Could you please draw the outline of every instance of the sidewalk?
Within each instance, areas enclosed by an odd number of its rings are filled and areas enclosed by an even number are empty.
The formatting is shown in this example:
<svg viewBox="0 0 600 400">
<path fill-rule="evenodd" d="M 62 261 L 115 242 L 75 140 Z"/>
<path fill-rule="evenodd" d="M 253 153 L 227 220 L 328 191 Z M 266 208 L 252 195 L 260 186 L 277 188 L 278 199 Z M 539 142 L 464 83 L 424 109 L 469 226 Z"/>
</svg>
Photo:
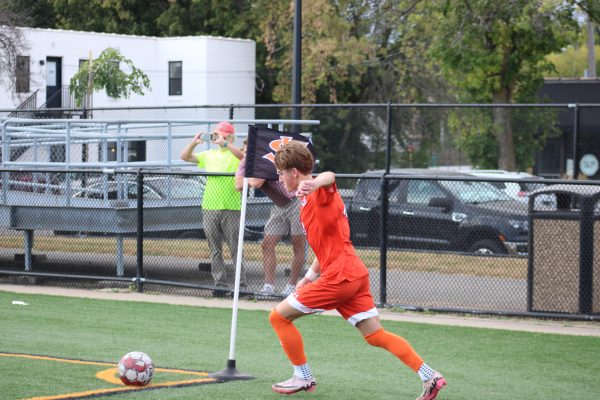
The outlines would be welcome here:
<svg viewBox="0 0 600 400">
<path fill-rule="evenodd" d="M 399 313 L 386 310 L 379 310 L 381 319 L 406 322 L 494 329 L 582 336 L 589 336 L 600 337 L 600 322 L 592 321 L 587 322 L 526 319 L 503 317 L 492 317 L 462 316 L 447 314 L 427 314 L 412 312 Z M 40 294 L 75 297 L 127 301 L 138 301 L 169 304 L 221 308 L 232 308 L 232 299 L 220 299 L 180 296 L 148 294 L 133 292 L 117 292 L 113 290 L 89 290 L 39 286 L 27 286 L 0 284 L 0 291 L 15 293 L 15 300 L 19 300 L 18 294 L 22 293 L 33 294 Z M 278 302 L 260 301 L 250 301 L 240 300 L 238 309 L 249 310 L 271 310 Z M 325 315 L 339 315 L 334 311 L 325 313 Z"/>
</svg>

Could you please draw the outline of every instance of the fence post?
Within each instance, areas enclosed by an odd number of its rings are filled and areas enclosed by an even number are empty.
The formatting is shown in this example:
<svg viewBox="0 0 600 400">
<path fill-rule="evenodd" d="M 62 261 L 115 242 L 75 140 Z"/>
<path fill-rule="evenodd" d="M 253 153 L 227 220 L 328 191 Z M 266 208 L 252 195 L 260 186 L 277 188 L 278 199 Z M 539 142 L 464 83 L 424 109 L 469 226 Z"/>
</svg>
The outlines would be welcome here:
<svg viewBox="0 0 600 400">
<path fill-rule="evenodd" d="M 2 125 L 2 157 L 1 161 L 2 163 L 2 167 L 6 166 L 5 165 L 5 162 L 10 161 L 10 149 L 8 141 L 7 132 L 7 127 L 8 121 L 5 121 Z"/>
<path fill-rule="evenodd" d="M 391 104 L 388 100 L 387 107 L 387 125 L 386 138 L 387 146 L 386 150 L 385 171 L 382 177 L 381 184 L 381 192 L 380 223 L 380 278 L 380 306 L 383 307 L 387 301 L 387 228 L 388 200 L 388 184 L 386 176 L 390 172 L 391 156 L 391 110 Z"/>
<path fill-rule="evenodd" d="M 137 240 L 136 263 L 136 281 L 137 291 L 142 294 L 143 290 L 143 283 L 144 279 L 143 268 L 143 235 L 144 231 L 143 220 L 143 208 L 144 204 L 143 199 L 143 173 L 138 169 L 137 176 Z"/>
<path fill-rule="evenodd" d="M 579 122 L 579 108 L 577 102 L 572 106 L 574 106 L 574 114 L 573 137 L 573 179 L 577 180 L 579 172 L 578 161 L 578 147 L 577 149 L 578 144 Z"/>
</svg>

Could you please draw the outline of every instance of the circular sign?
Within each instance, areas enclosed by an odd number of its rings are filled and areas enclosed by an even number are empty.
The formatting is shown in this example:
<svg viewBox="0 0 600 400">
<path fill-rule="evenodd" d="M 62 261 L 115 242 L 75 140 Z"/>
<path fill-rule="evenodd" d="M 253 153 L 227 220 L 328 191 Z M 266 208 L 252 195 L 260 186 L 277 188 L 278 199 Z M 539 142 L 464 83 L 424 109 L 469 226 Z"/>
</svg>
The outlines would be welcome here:
<svg viewBox="0 0 600 400">
<path fill-rule="evenodd" d="M 598 172 L 599 166 L 599 162 L 596 156 L 588 153 L 583 156 L 580 160 L 579 166 L 581 172 L 588 176 L 593 176 Z"/>
</svg>

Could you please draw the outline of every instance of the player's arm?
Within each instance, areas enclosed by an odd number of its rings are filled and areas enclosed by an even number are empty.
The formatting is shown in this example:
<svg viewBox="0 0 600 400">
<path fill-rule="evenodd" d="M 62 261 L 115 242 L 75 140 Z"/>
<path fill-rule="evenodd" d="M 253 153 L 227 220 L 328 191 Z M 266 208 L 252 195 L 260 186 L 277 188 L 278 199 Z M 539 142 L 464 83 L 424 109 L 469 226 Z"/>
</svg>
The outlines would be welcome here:
<svg viewBox="0 0 600 400">
<path fill-rule="evenodd" d="M 243 188 L 243 181 L 244 177 L 245 176 L 236 174 L 235 177 L 235 187 L 236 191 L 241 192 L 242 192 Z"/>
<path fill-rule="evenodd" d="M 332 186 L 335 182 L 335 173 L 328 171 L 320 174 L 315 178 L 311 180 L 307 180 L 300 182 L 297 191 L 297 196 L 306 196 L 321 187 L 328 188 Z"/>
<path fill-rule="evenodd" d="M 180 158 L 185 161 L 193 163 L 198 163 L 198 159 L 197 155 L 193 154 L 195 147 L 199 144 L 203 143 L 203 140 L 201 138 L 202 132 L 198 132 L 193 139 L 182 151 Z"/>
<path fill-rule="evenodd" d="M 320 271 L 320 264 L 317 258 L 315 257 L 311 266 L 308 268 L 307 272 L 303 278 L 299 280 L 296 286 L 297 289 L 307 284 L 312 282 L 318 278 Z"/>
</svg>

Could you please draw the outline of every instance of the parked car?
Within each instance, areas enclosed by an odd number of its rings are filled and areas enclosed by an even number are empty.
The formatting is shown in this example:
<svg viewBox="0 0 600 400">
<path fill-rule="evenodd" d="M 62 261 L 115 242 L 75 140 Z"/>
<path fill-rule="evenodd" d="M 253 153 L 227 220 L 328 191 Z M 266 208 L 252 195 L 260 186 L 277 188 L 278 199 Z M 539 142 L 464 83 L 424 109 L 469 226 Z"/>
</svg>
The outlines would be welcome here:
<svg viewBox="0 0 600 400">
<path fill-rule="evenodd" d="M 202 199 L 205 183 L 205 179 L 189 178 L 162 177 L 148 177 L 144 178 L 143 196 L 145 201 L 146 200 Z M 136 181 L 132 179 L 123 181 L 119 180 L 107 180 L 106 182 L 101 179 L 96 179 L 88 183 L 85 188 L 78 189 L 73 195 L 74 198 L 87 198 L 111 200 L 126 199 L 137 199 L 138 191 L 138 186 Z"/>
<path fill-rule="evenodd" d="M 177 177 L 159 176 L 161 177 L 146 177 L 144 181 L 143 194 L 145 208 L 160 207 L 171 207 L 192 206 L 200 210 L 206 177 L 175 178 Z M 90 199 L 110 201 L 125 201 L 128 207 L 135 207 L 135 202 L 138 197 L 138 186 L 136 180 L 109 180 L 95 179 L 84 188 L 80 188 L 73 193 L 72 199 Z M 265 224 L 269 217 L 272 204 L 268 198 L 260 196 L 252 189 L 249 194 L 246 213 L 245 235 L 246 239 L 257 239 L 262 236 Z M 203 228 L 197 229 L 171 230 L 145 233 L 144 235 L 150 237 L 183 238 L 204 238 Z M 88 232 L 69 232 L 61 230 L 54 233 L 59 234 L 92 234 Z M 86 207 L 86 201 L 76 205 Z"/>
<path fill-rule="evenodd" d="M 20 171 L 15 171 L 6 173 L 7 185 L 8 190 L 25 192 L 58 194 L 60 191 L 61 175 L 57 173 Z M 4 179 L 0 179 L 0 188 L 1 190 Z"/>
<path fill-rule="evenodd" d="M 493 179 L 487 182 L 503 191 L 514 199 L 527 203 L 530 195 L 534 190 L 541 189 L 547 185 L 542 182 L 542 178 L 523 172 L 512 172 L 501 170 L 485 170 L 471 169 L 464 172 L 477 177 L 488 178 L 488 177 Z M 549 194 L 540 196 L 536 200 L 536 206 L 551 206 L 556 203 L 555 196 Z M 509 182 L 499 179 L 521 180 L 517 182 L 513 181 Z"/>
<path fill-rule="evenodd" d="M 389 181 L 388 192 L 387 238 L 390 246 L 420 249 L 430 249 L 488 254 L 526 254 L 528 237 L 527 204 L 513 199 L 502 191 L 485 182 L 453 180 L 444 180 L 440 175 L 453 178 L 470 177 L 470 175 L 455 172 L 423 169 L 391 170 L 398 178 Z M 365 173 L 363 178 L 358 180 L 354 195 L 348 209 L 352 240 L 358 245 L 379 246 L 379 223 L 381 184 L 379 179 L 372 179 L 381 176 L 382 170 Z M 402 179 L 414 176 L 430 177 L 433 179 Z"/>
</svg>

